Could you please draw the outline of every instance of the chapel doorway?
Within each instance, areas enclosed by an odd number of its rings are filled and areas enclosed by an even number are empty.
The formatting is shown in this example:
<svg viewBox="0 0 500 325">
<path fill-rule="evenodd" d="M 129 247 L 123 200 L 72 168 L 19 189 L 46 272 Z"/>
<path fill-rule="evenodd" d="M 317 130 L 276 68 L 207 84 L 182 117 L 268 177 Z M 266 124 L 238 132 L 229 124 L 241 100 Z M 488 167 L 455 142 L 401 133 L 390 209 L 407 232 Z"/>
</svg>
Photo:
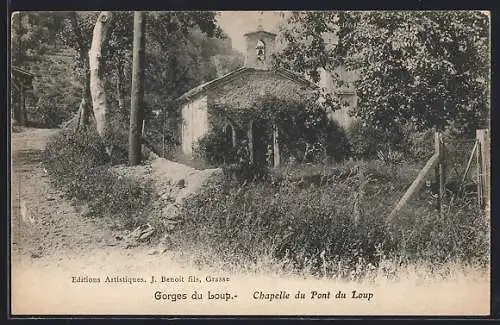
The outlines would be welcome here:
<svg viewBox="0 0 500 325">
<path fill-rule="evenodd" d="M 273 145 L 272 130 L 267 122 L 263 120 L 254 120 L 251 124 L 251 139 L 252 137 L 251 146 L 253 163 L 257 165 L 265 165 L 272 166 L 273 158 Z"/>
<path fill-rule="evenodd" d="M 236 148 L 236 132 L 234 128 L 231 124 L 228 123 L 225 127 L 224 130 L 225 141 L 224 145 L 225 151 L 224 158 L 226 163 L 232 163 L 236 162 L 235 152 Z"/>
</svg>

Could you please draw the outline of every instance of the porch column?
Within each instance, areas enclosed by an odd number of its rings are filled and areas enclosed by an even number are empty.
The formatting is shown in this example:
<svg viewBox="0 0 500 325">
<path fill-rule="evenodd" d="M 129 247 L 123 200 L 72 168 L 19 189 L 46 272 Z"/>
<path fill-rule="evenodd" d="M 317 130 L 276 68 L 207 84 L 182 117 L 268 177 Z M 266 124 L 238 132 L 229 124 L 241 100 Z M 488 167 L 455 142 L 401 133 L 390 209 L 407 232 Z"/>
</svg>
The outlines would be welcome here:
<svg viewBox="0 0 500 325">
<path fill-rule="evenodd" d="M 234 149 L 236 146 L 236 131 L 233 125 L 231 125 L 232 137 L 232 145 Z"/>
<path fill-rule="evenodd" d="M 248 134 L 248 151 L 249 149 L 250 162 L 253 163 L 254 161 L 253 139 L 253 120 L 250 120 L 248 127 L 247 136 Z"/>
<path fill-rule="evenodd" d="M 273 123 L 273 151 L 274 163 L 274 167 L 278 167 L 280 165 L 280 161 L 279 142 L 279 135 L 278 128 L 276 124 L 277 123 Z"/>
</svg>

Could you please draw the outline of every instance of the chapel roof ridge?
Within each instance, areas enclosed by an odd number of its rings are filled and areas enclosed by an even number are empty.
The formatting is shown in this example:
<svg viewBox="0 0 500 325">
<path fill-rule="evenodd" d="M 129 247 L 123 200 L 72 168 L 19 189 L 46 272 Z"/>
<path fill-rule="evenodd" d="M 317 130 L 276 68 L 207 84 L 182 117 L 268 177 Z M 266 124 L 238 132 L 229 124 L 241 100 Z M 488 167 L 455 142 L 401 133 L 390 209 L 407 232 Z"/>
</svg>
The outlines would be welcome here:
<svg viewBox="0 0 500 325">
<path fill-rule="evenodd" d="M 256 31 L 251 31 L 243 34 L 243 36 L 245 36 L 261 33 L 267 34 L 269 35 L 276 36 L 277 34 L 264 30 L 254 30 Z"/>
<path fill-rule="evenodd" d="M 287 78 L 293 81 L 302 83 L 307 86 L 311 88 L 318 87 L 315 84 L 303 77 L 299 74 L 289 70 L 283 68 L 261 69 L 251 67 L 247 67 L 243 66 L 224 75 L 199 85 L 186 92 L 175 100 L 180 101 L 188 100 L 192 97 L 196 95 L 206 89 L 226 80 L 239 73 L 247 71 L 254 71 L 271 72 L 278 73 Z"/>
</svg>

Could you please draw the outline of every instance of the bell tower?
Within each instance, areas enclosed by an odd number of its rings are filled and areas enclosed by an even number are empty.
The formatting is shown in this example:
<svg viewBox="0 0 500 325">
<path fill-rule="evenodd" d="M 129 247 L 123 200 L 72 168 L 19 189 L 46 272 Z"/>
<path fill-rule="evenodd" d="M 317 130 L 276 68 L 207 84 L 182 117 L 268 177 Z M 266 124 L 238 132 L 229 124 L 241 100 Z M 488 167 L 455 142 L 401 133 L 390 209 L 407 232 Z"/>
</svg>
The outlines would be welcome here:
<svg viewBox="0 0 500 325">
<path fill-rule="evenodd" d="M 269 69 L 272 67 L 271 56 L 274 51 L 276 34 L 264 30 L 262 24 L 262 18 L 263 12 L 260 12 L 259 18 L 256 31 L 244 34 L 246 41 L 245 67 L 260 69 Z"/>
</svg>

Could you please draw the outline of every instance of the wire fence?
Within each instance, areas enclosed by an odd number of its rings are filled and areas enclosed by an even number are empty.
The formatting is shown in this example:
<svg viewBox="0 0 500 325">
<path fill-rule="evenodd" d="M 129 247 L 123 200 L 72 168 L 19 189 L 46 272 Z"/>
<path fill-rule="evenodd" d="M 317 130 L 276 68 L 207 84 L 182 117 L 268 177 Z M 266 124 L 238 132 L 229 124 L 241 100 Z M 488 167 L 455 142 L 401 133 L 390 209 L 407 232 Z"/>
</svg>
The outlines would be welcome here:
<svg viewBox="0 0 500 325">
<path fill-rule="evenodd" d="M 437 209 L 441 215 L 452 206 L 455 199 L 468 204 L 476 204 L 489 215 L 490 197 L 490 159 L 489 152 L 490 146 L 488 130 L 477 130 L 475 138 L 455 138 L 435 132 L 434 154 L 427 162 L 389 215 L 389 219 L 393 218 L 403 207 L 409 208 L 408 204 L 416 201 L 427 201 Z"/>
</svg>

